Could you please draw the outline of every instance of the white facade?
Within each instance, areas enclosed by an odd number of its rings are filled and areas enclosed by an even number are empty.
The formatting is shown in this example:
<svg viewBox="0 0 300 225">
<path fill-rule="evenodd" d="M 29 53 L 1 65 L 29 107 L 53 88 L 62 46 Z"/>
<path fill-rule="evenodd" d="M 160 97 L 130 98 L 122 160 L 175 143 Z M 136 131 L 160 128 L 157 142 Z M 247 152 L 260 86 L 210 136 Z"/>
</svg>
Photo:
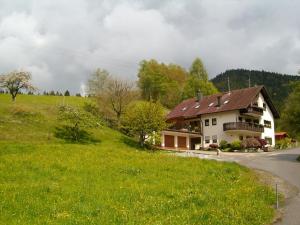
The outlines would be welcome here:
<svg viewBox="0 0 300 225">
<path fill-rule="evenodd" d="M 239 138 L 238 134 L 224 132 L 223 129 L 223 124 L 229 122 L 236 122 L 239 115 L 239 113 L 236 109 L 236 111 L 223 112 L 211 114 L 203 115 L 201 117 L 202 122 L 203 126 L 203 140 L 202 147 L 207 148 L 210 144 L 214 143 L 213 139 L 216 135 L 216 140 L 217 140 L 216 144 L 219 144 L 221 140 L 226 140 L 227 142 L 231 142 L 237 140 Z M 206 127 L 205 120 L 209 120 L 209 125 L 207 126 Z M 211 120 L 216 119 L 216 125 L 213 125 L 213 121 Z M 209 141 L 207 144 L 207 137 L 209 137 Z"/>
<path fill-rule="evenodd" d="M 252 137 L 256 137 L 266 139 L 271 146 L 275 146 L 275 129 L 274 116 L 267 102 L 260 92 L 256 102 L 253 102 L 254 106 L 260 109 L 260 113 L 248 111 L 246 113 L 239 110 L 220 112 L 200 115 L 202 116 L 195 119 L 200 121 L 201 127 L 201 133 L 197 136 L 201 138 L 196 139 L 195 133 L 191 134 L 191 135 L 186 132 L 182 133 L 179 131 L 174 132 L 172 131 L 164 131 L 162 135 L 162 147 L 169 147 L 165 145 L 165 134 L 167 137 L 172 143 L 172 136 L 174 136 L 174 148 L 178 148 L 178 140 L 184 136 L 186 139 L 186 149 L 195 149 L 195 146 L 200 146 L 203 148 L 208 148 L 210 144 L 219 144 L 222 139 L 230 143 L 234 141 L 241 140 Z M 195 140 L 200 142 L 195 145 Z M 193 120 L 185 120 L 188 123 Z M 224 127 L 229 124 L 230 126 Z M 180 147 L 182 148 L 182 143 Z"/>
<path fill-rule="evenodd" d="M 269 106 L 265 101 L 264 98 L 260 92 L 258 100 L 258 106 L 263 108 L 263 104 L 265 103 L 266 105 L 265 110 L 262 117 L 260 119 L 260 124 L 264 124 L 265 119 L 266 120 L 271 122 L 271 127 L 266 127 L 265 125 L 264 132 L 263 134 L 262 132 L 262 138 L 265 139 L 271 138 L 272 140 L 272 146 L 275 146 L 275 123 L 273 114 Z"/>
</svg>

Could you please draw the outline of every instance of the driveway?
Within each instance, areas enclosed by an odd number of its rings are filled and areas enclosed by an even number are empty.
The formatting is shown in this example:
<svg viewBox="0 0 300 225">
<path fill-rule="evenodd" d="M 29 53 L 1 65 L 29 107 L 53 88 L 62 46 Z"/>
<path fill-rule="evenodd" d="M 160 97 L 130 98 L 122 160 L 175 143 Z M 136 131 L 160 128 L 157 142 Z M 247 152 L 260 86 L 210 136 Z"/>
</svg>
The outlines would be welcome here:
<svg viewBox="0 0 300 225">
<path fill-rule="evenodd" d="M 228 161 L 234 161 L 240 164 L 244 165 L 248 167 L 266 171 L 271 173 L 279 177 L 297 188 L 298 190 L 295 195 L 291 198 L 287 200 L 282 220 L 275 225 L 300 225 L 300 196 L 299 192 L 300 188 L 300 162 L 296 161 L 296 159 L 300 154 L 300 148 L 295 148 L 297 149 L 293 149 L 276 152 L 262 153 L 221 153 L 220 157 L 215 154 L 204 154 L 200 152 L 197 154 L 190 155 L 186 154 L 181 156 L 190 156 L 195 157 Z"/>
</svg>

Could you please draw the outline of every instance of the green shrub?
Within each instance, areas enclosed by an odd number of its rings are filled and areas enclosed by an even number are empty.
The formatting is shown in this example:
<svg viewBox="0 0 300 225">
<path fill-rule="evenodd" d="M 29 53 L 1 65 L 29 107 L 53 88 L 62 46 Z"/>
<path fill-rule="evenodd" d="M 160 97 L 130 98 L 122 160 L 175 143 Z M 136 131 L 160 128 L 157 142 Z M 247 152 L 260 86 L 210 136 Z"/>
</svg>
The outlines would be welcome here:
<svg viewBox="0 0 300 225">
<path fill-rule="evenodd" d="M 241 150 L 242 148 L 242 142 L 238 140 L 239 141 L 235 141 L 231 143 L 231 148 L 234 150 Z"/>
<path fill-rule="evenodd" d="M 278 149 L 284 149 L 288 148 L 292 146 L 292 139 L 290 138 L 286 138 L 276 141 L 275 148 Z"/>
<path fill-rule="evenodd" d="M 228 148 L 228 142 L 224 140 L 221 140 L 219 146 L 221 150 L 223 150 L 227 148 Z"/>
<path fill-rule="evenodd" d="M 300 163 L 300 154 L 297 159 L 297 161 L 299 161 Z"/>
<path fill-rule="evenodd" d="M 222 149 L 223 152 L 232 152 L 232 150 L 229 146 L 229 148 Z"/>
<path fill-rule="evenodd" d="M 60 127 L 57 127 L 55 132 L 55 136 L 72 142 L 85 142 L 89 139 L 92 139 L 90 135 L 87 131 L 86 129 L 90 128 L 94 128 L 101 125 L 100 121 L 94 116 L 90 113 L 80 109 L 80 108 L 68 106 L 60 106 L 59 109 L 58 120 L 62 122 L 61 123 Z"/>
</svg>

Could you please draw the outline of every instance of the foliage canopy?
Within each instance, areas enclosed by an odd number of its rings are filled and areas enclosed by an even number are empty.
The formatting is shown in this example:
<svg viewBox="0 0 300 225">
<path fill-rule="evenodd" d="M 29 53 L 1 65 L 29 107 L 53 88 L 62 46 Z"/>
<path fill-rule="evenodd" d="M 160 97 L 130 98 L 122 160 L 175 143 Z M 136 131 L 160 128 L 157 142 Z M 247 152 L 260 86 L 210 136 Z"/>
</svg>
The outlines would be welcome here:
<svg viewBox="0 0 300 225">
<path fill-rule="evenodd" d="M 2 88 L 7 89 L 10 94 L 12 98 L 12 101 L 15 101 L 17 95 L 23 90 L 29 91 L 33 91 L 37 89 L 31 84 L 31 74 L 30 72 L 22 71 L 13 71 L 3 75 L 0 75 L 0 88 Z"/>
<path fill-rule="evenodd" d="M 124 129 L 130 131 L 128 132 L 139 137 L 140 146 L 144 146 L 147 137 L 149 137 L 155 133 L 158 133 L 167 127 L 165 120 L 165 112 L 163 107 L 158 103 L 142 101 L 134 102 L 130 107 L 128 107 L 124 116 L 122 122 Z"/>
<path fill-rule="evenodd" d="M 289 97 L 288 97 L 283 110 L 280 122 L 281 127 L 285 129 L 292 137 L 300 138 L 300 87 L 300 82 L 296 82 L 293 86 L 293 90 Z"/>
</svg>

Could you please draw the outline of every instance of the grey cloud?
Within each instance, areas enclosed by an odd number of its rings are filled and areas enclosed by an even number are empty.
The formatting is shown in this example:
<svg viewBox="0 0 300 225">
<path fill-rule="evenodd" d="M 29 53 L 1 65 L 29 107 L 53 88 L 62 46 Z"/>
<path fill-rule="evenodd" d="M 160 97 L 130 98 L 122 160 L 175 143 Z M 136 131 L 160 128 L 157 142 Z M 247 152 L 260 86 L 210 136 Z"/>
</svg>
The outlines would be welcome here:
<svg viewBox="0 0 300 225">
<path fill-rule="evenodd" d="M 69 89 L 73 92 L 78 92 L 87 79 L 89 74 L 97 67 L 105 68 L 114 74 L 135 81 L 139 62 L 144 59 L 156 58 L 161 61 L 177 63 L 187 68 L 195 57 L 200 56 L 205 63 L 211 77 L 227 69 L 236 68 L 262 69 L 295 74 L 299 68 L 300 52 L 300 2 L 291 0 L 287 1 L 273 0 L 262 1 L 258 0 L 217 0 L 185 1 L 127 0 L 113 1 L 105 0 L 101 1 L 93 0 L 26 0 L 0 0 L 0 74 L 18 68 L 28 69 L 32 72 L 35 83 L 42 89 Z"/>
</svg>

